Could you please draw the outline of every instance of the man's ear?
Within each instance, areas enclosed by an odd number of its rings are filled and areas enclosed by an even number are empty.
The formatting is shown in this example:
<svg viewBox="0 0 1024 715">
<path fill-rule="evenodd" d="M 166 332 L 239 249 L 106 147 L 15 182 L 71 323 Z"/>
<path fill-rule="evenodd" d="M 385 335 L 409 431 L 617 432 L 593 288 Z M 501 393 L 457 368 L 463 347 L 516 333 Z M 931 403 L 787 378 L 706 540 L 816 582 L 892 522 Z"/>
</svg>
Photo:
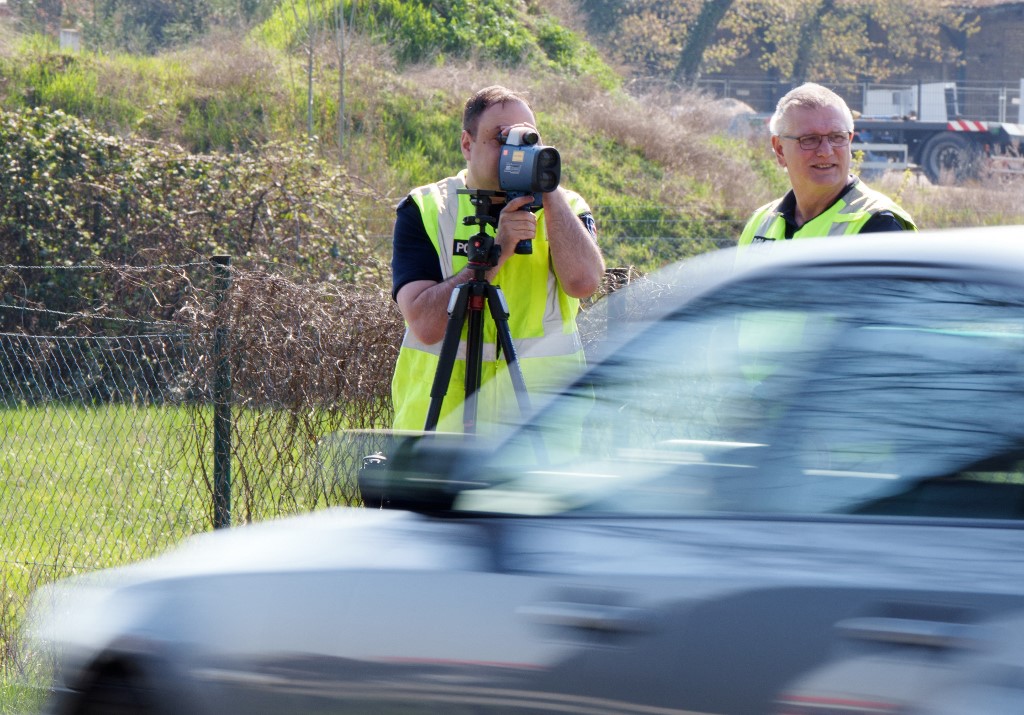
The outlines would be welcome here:
<svg viewBox="0 0 1024 715">
<path fill-rule="evenodd" d="M 780 137 L 772 135 L 771 140 L 771 146 L 776 159 L 780 166 L 786 167 L 786 162 Z"/>
<path fill-rule="evenodd" d="M 468 161 L 470 157 L 470 148 L 473 138 L 467 130 L 463 130 L 462 133 L 460 143 L 461 149 L 465 159 Z"/>
</svg>

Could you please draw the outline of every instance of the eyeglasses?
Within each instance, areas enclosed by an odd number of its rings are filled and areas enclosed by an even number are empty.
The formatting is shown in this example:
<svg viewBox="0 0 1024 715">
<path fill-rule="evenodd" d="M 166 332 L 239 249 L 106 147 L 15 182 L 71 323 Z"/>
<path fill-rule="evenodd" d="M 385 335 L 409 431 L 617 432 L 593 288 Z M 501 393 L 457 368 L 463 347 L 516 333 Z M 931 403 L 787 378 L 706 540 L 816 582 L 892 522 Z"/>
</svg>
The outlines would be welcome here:
<svg viewBox="0 0 1024 715">
<path fill-rule="evenodd" d="M 801 136 L 783 135 L 779 135 L 783 138 L 789 139 L 797 141 L 801 149 L 806 150 L 813 150 L 818 148 L 821 144 L 822 140 L 827 138 L 830 145 L 837 148 L 847 146 L 850 140 L 850 133 L 836 132 L 825 135 L 815 134 L 810 134 Z"/>
</svg>

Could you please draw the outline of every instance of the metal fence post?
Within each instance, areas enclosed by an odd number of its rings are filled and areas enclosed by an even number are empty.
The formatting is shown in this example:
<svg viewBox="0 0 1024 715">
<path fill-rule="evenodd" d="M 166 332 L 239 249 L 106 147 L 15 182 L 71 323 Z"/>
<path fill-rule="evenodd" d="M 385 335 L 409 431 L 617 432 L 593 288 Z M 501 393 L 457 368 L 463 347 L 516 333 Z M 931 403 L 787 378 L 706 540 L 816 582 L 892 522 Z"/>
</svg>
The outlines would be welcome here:
<svg viewBox="0 0 1024 715">
<path fill-rule="evenodd" d="M 222 320 L 214 330 L 214 360 L 215 370 L 213 390 L 214 408 L 214 433 L 213 437 L 214 461 L 213 467 L 214 485 L 213 503 L 214 509 L 214 529 L 231 526 L 231 443 L 232 421 L 231 409 L 232 399 L 231 369 L 228 347 L 228 329 Z M 231 286 L 230 256 L 218 255 L 211 258 L 216 278 L 216 302 L 219 307 L 224 301 Z"/>
</svg>

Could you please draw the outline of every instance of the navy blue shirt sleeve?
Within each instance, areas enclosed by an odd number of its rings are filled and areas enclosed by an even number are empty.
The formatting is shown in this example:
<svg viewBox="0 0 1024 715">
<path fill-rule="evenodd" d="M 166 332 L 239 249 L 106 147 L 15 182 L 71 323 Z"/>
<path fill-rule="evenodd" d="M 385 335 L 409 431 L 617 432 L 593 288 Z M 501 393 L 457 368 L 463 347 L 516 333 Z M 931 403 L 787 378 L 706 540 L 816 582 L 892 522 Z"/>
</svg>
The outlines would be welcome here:
<svg viewBox="0 0 1024 715">
<path fill-rule="evenodd" d="M 419 208 L 411 198 L 407 196 L 396 209 L 396 220 L 393 233 L 392 272 L 392 298 L 396 296 L 401 287 L 410 282 L 421 280 L 440 282 L 444 280 L 437 253 L 424 228 Z"/>
<path fill-rule="evenodd" d="M 578 215 L 581 221 L 592 237 L 596 239 L 597 233 L 596 224 L 592 214 L 588 211 Z"/>
<path fill-rule="evenodd" d="M 901 231 L 905 230 L 904 226 L 899 221 L 891 211 L 882 211 L 871 216 L 859 231 L 859 233 L 869 233 L 880 232 Z"/>
</svg>

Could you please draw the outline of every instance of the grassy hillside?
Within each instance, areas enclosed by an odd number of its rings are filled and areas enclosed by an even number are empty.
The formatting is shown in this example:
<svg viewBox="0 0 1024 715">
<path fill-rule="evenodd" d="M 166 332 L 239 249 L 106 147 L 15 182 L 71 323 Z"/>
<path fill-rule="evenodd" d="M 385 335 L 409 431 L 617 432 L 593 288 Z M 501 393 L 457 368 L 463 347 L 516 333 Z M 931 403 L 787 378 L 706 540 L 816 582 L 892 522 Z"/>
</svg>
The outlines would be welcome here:
<svg viewBox="0 0 1024 715">
<path fill-rule="evenodd" d="M 289 3 L 243 36 L 216 33 L 200 44 L 149 57 L 91 52 L 61 53 L 51 37 L 6 35 L 0 60 L 0 108 L 17 111 L 40 106 L 57 108 L 91 123 L 101 132 L 179 145 L 191 152 L 257 152 L 268 142 L 284 139 L 313 141 L 322 155 L 338 163 L 370 191 L 360 211 L 364 234 L 377 238 L 386 253 L 393 205 L 408 188 L 457 171 L 463 162 L 457 145 L 462 102 L 471 91 L 488 83 L 503 83 L 531 94 L 546 143 L 556 146 L 563 155 L 563 184 L 584 193 L 595 209 L 601 238 L 614 263 L 629 262 L 650 265 L 708 247 L 712 239 L 732 236 L 744 214 L 778 187 L 777 175 L 744 142 L 719 132 L 727 121 L 707 99 L 696 95 L 632 98 L 619 86 L 617 77 L 583 38 L 546 10 L 560 5 L 525 2 L 449 3 L 478 12 L 473 22 L 432 24 L 424 2 L 371 2 L 349 29 L 344 60 L 344 118 L 339 124 L 339 66 L 336 2 L 316 2 L 312 22 Z M 647 244 L 645 236 L 668 239 Z"/>
<path fill-rule="evenodd" d="M 645 269 L 734 240 L 749 211 L 786 188 L 785 177 L 769 156 L 766 139 L 729 136 L 727 109 L 707 96 L 691 92 L 633 95 L 585 37 L 586 19 L 573 1 L 423 0 L 376 0 L 362 3 L 316 0 L 310 3 L 283 2 L 263 21 L 251 27 L 214 27 L 201 42 L 146 57 L 105 51 L 60 52 L 53 37 L 17 34 L 8 26 L 0 35 L 0 108 L 15 112 L 39 106 L 60 109 L 115 137 L 130 137 L 195 153 L 258 153 L 273 142 L 290 141 L 306 144 L 350 176 L 357 192 L 357 232 L 371 239 L 381 260 L 386 262 L 393 206 L 410 187 L 448 175 L 463 166 L 457 143 L 462 102 L 469 93 L 485 84 L 502 83 L 531 94 L 546 143 L 556 146 L 563 156 L 563 184 L 581 192 L 593 206 L 602 245 L 612 265 L 635 264 Z M 969 207 L 908 179 L 895 189 L 911 211 L 928 214 L 919 223 L 931 226 L 1023 220 L 1013 198 Z"/>
</svg>

